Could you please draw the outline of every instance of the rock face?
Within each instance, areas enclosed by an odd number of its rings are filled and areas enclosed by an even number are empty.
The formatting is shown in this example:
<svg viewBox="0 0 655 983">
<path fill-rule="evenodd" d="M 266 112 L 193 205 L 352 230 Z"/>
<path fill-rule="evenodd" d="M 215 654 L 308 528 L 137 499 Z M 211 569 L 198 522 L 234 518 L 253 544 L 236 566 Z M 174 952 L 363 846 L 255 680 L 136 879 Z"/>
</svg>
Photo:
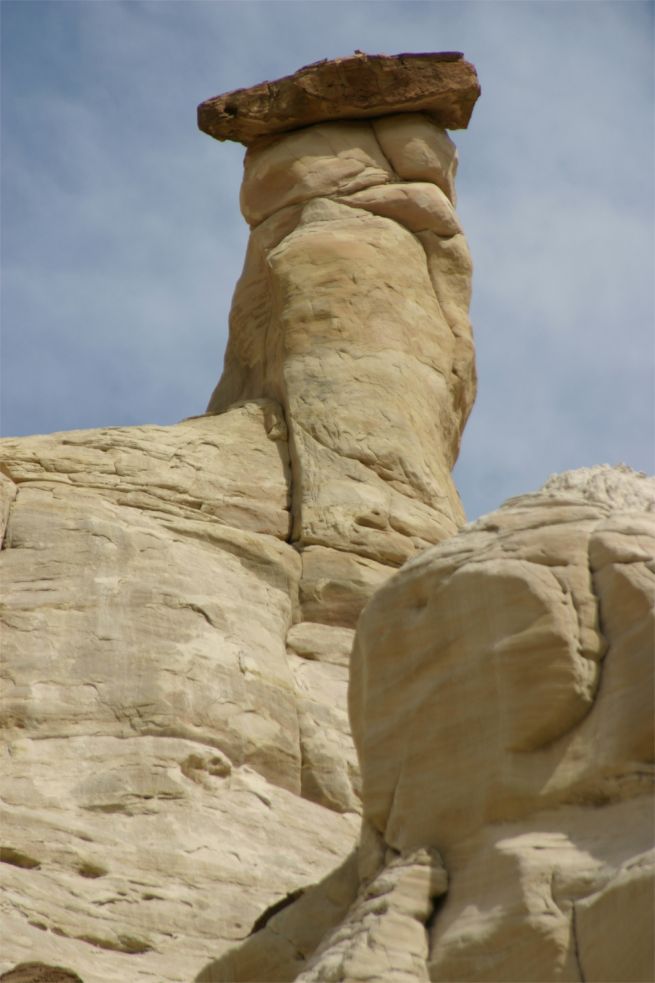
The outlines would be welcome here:
<svg viewBox="0 0 655 983">
<path fill-rule="evenodd" d="M 0 971 L 35 959 L 74 970 L 86 983 L 133 980 L 189 981 L 215 952 L 247 936 L 260 913 L 281 897 L 330 870 L 350 848 L 357 829 L 356 771 L 345 711 L 346 671 L 342 663 L 352 632 L 317 624 L 317 644 L 296 624 L 292 643 L 305 654 L 286 650 L 286 636 L 298 612 L 299 555 L 288 542 L 288 460 L 284 421 L 274 403 L 246 403 L 220 417 L 204 417 L 174 426 L 86 431 L 3 442 L 3 465 L 17 492 L 10 514 L 3 553 L 3 762 L 0 867 L 5 888 Z"/>
<path fill-rule="evenodd" d="M 351 661 L 350 715 L 362 773 L 363 828 L 358 851 L 358 886 L 350 885 L 351 903 L 322 935 L 299 973 L 278 945 L 274 979 L 318 983 L 378 980 L 507 983 L 558 981 L 648 981 L 652 979 L 655 882 L 653 775 L 653 639 L 655 635 L 655 481 L 622 469 L 602 467 L 556 476 L 538 493 L 518 498 L 413 560 L 377 592 L 360 619 Z M 270 939 L 298 937 L 307 914 L 300 900 L 276 917 L 244 950 L 232 950 L 229 965 L 218 961 L 210 978 L 218 983 L 258 980 L 255 953 L 276 951 Z M 327 896 L 334 892 L 327 881 L 318 887 Z"/>
<path fill-rule="evenodd" d="M 244 271 L 234 296 L 225 371 L 206 415 L 169 427 L 116 428 L 4 440 L 0 451 L 3 609 L 3 765 L 0 862 L 4 886 L 0 974 L 67 974 L 86 983 L 188 981 L 251 935 L 256 952 L 262 932 L 298 905 L 314 913 L 292 953 L 298 973 L 325 934 L 338 924 L 360 887 L 352 852 L 360 822 L 359 774 L 347 716 L 348 659 L 358 614 L 376 590 L 408 557 L 454 533 L 464 518 L 450 475 L 474 392 L 473 350 L 467 313 L 471 262 L 453 207 L 456 154 L 448 135 L 427 115 L 413 112 L 365 122 L 327 120 L 253 146 L 246 158 L 241 207 L 252 229 Z M 416 88 L 414 69 L 400 61 L 387 70 Z M 355 59 L 367 80 L 368 59 Z"/>
<path fill-rule="evenodd" d="M 351 718 L 362 770 L 364 816 L 389 847 L 403 855 L 421 846 L 439 848 L 451 885 L 429 932 L 428 978 L 435 981 L 650 980 L 653 968 L 654 881 L 652 771 L 653 729 L 653 639 L 655 635 L 655 481 L 621 471 L 594 469 L 553 478 L 539 494 L 521 496 L 410 563 L 372 599 L 359 626 L 352 662 L 350 696 Z"/>
</svg>

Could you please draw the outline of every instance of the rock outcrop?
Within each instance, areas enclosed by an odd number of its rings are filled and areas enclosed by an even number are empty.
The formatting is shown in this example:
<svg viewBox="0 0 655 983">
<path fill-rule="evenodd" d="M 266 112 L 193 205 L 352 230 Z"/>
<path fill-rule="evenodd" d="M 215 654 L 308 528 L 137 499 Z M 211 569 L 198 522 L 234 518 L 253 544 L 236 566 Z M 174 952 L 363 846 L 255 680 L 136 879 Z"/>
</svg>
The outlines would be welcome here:
<svg viewBox="0 0 655 983">
<path fill-rule="evenodd" d="M 449 874 L 450 890 L 430 930 L 429 978 L 435 981 L 614 980 L 647 981 L 652 977 L 655 875 L 653 787 L 653 640 L 655 636 L 655 482 L 626 471 L 598 468 L 554 477 L 540 493 L 512 500 L 504 508 L 473 523 L 454 538 L 411 562 L 373 598 L 360 624 L 352 659 L 350 693 L 351 719 L 362 771 L 364 818 L 400 854 L 427 846 L 438 848 Z"/>
<path fill-rule="evenodd" d="M 351 663 L 350 714 L 362 772 L 363 828 L 358 851 L 358 887 L 351 886 L 351 905 L 323 935 L 299 973 L 279 956 L 272 979 L 314 983 L 399 980 L 441 983 L 514 983 L 560 981 L 647 983 L 652 979 L 655 876 L 653 777 L 653 639 L 655 635 L 655 480 L 606 466 L 553 477 L 539 493 L 519 497 L 406 564 L 372 599 L 359 622 Z M 258 980 L 255 952 L 271 951 L 274 935 L 296 938 L 307 915 L 298 901 L 240 950 L 213 966 L 213 983 Z"/>
<path fill-rule="evenodd" d="M 351 856 L 361 820 L 359 774 L 347 716 L 348 656 L 362 606 L 407 558 L 453 534 L 465 519 L 450 474 L 476 387 L 468 311 L 471 260 L 453 207 L 456 154 L 448 135 L 413 98 L 431 78 L 460 79 L 474 71 L 459 58 L 405 57 L 380 64 L 385 78 L 406 80 L 402 106 L 374 103 L 371 121 L 323 119 L 311 127 L 298 115 L 283 134 L 254 143 L 246 157 L 241 207 L 252 228 L 243 274 L 234 296 L 225 371 L 206 414 L 171 427 L 116 428 L 4 440 L 0 455 L 3 533 L 3 790 L 0 861 L 5 886 L 0 973 L 67 973 L 88 983 L 188 981 L 214 960 L 300 903 L 320 911 L 295 963 L 297 971 L 347 909 L 360 885 Z M 357 58 L 344 76 L 361 103 L 375 59 Z"/>
</svg>

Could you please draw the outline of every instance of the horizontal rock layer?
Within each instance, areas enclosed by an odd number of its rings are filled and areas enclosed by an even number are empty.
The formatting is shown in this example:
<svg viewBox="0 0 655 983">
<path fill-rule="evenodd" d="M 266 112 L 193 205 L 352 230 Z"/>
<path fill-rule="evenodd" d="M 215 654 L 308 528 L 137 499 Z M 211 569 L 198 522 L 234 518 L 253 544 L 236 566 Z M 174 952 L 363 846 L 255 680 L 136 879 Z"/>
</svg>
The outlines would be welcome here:
<svg viewBox="0 0 655 983">
<path fill-rule="evenodd" d="M 317 62 L 302 68 L 292 75 L 214 97 L 198 106 L 198 125 L 201 130 L 219 140 L 234 140 L 249 146 L 261 138 L 328 120 L 368 118 L 403 112 L 423 111 L 442 128 L 459 129 L 467 126 L 480 89 L 475 69 L 459 52 L 390 55 L 371 55 L 357 51 L 353 56 Z"/>
</svg>

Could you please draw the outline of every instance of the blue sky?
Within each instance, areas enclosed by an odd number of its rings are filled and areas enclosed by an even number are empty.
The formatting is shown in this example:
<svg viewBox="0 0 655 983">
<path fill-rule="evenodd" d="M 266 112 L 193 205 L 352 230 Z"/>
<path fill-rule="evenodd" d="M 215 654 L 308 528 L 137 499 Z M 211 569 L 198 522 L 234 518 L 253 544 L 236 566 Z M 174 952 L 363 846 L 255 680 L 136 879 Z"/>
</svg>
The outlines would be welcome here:
<svg viewBox="0 0 655 983">
<path fill-rule="evenodd" d="M 480 380 L 478 400 L 464 437 L 456 479 L 470 518 L 492 509 L 507 497 L 538 487 L 554 471 L 590 464 L 625 462 L 641 470 L 653 471 L 653 263 L 653 4 L 639 2 L 459 0 L 452 2 L 261 2 L 2 0 L 2 178 L 3 186 L 2 433 L 19 434 L 110 425 L 170 423 L 203 410 L 221 369 L 231 295 L 242 264 L 248 232 L 237 207 L 243 147 L 215 142 L 196 129 L 196 103 L 218 93 L 289 73 L 311 61 L 350 53 L 357 48 L 370 52 L 462 50 L 478 69 L 483 91 L 468 131 L 452 133 L 460 152 L 458 209 L 475 259 L 473 319 Z"/>
</svg>

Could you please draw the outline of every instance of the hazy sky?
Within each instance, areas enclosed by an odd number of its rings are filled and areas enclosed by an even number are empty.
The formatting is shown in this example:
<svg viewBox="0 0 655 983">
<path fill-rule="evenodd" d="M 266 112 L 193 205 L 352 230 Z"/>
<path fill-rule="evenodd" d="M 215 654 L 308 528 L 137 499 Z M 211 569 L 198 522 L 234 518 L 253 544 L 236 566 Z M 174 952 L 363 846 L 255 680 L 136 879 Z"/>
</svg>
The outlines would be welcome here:
<svg viewBox="0 0 655 983">
<path fill-rule="evenodd" d="M 639 1 L 466 2 L 290 2 L 2 0 L 3 345 L 2 432 L 20 434 L 97 426 L 171 422 L 203 410 L 221 369 L 231 295 L 242 263 L 248 230 L 237 209 L 243 147 L 219 143 L 196 130 L 195 105 L 211 95 L 292 72 L 308 62 L 364 50 L 370 52 L 461 50 L 477 67 L 483 90 L 468 131 L 452 133 L 460 152 L 459 211 L 475 261 L 473 309 L 480 381 L 478 401 L 464 437 L 456 478 L 470 518 L 494 508 L 505 498 L 537 487 L 553 472 L 588 464 L 625 462 L 639 469 L 653 471 L 654 423 L 653 4 Z"/>
</svg>

